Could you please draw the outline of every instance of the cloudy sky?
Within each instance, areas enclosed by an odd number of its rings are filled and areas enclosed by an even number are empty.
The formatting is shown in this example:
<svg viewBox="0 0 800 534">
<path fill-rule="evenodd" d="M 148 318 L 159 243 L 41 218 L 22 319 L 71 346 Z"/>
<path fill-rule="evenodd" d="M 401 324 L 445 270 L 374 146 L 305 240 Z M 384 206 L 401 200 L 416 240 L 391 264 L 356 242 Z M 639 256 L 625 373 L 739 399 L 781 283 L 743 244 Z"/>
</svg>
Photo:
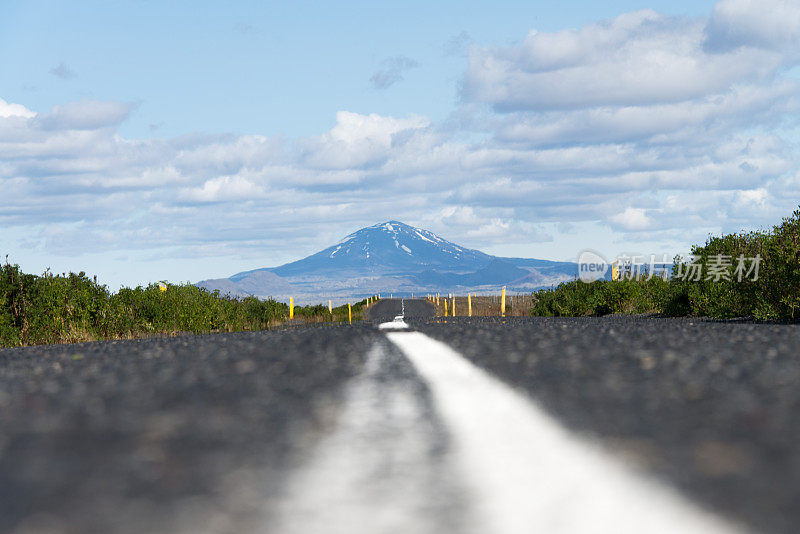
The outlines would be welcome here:
<svg viewBox="0 0 800 534">
<path fill-rule="evenodd" d="M 508 2 L 286 2 L 116 1 L 5 0 L 0 6 L 0 252 L 30 272 L 86 270 L 114 288 L 162 279 L 195 281 L 295 260 L 331 244 L 358 228 L 393 218 L 427 228 L 457 243 L 504 255 L 567 260 L 588 246 L 610 255 L 625 252 L 675 254 L 715 233 L 770 226 L 800 204 L 798 113 L 800 104 L 800 3 L 795 0 Z"/>
</svg>

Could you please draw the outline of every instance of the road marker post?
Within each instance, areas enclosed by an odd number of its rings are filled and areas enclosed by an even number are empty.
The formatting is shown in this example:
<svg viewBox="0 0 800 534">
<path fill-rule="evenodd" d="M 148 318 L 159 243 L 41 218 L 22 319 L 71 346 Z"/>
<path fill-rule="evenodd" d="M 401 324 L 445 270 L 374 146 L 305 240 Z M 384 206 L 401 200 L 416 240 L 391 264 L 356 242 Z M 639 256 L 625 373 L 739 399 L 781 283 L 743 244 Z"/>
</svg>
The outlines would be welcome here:
<svg viewBox="0 0 800 534">
<path fill-rule="evenodd" d="M 329 313 L 332 314 L 332 302 L 330 299 L 328 303 Z"/>
<path fill-rule="evenodd" d="M 294 315 L 294 302 L 292 297 L 290 297 L 289 302 L 289 318 L 290 320 L 293 319 Z"/>
<path fill-rule="evenodd" d="M 448 315 L 448 311 L 447 300 L 445 299 L 443 299 L 444 305 L 444 313 L 445 319 Z"/>
<path fill-rule="evenodd" d="M 470 292 L 469 294 L 468 292 L 468 316 L 471 317 L 472 315 L 471 296 Z"/>
<path fill-rule="evenodd" d="M 452 316 L 455 317 L 456 315 L 456 299 L 455 294 L 453 294 L 452 301 Z"/>
<path fill-rule="evenodd" d="M 612 261 L 611 265 L 612 277 L 612 281 L 618 281 L 620 277 L 619 261 L 616 259 Z"/>
<path fill-rule="evenodd" d="M 351 326 L 352 324 L 352 318 L 351 305 L 352 304 L 348 303 L 348 322 Z"/>
<path fill-rule="evenodd" d="M 505 311 L 506 291 L 506 286 L 503 286 L 501 294 L 501 317 L 505 317 Z"/>
</svg>

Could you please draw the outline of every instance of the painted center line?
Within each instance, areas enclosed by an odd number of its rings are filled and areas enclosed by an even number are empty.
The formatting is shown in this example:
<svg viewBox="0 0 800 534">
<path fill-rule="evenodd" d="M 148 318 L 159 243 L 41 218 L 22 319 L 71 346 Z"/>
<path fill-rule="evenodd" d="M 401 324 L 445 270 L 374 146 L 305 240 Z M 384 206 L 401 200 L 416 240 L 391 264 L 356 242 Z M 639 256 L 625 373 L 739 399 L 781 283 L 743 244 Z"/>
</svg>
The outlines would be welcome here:
<svg viewBox="0 0 800 534">
<path fill-rule="evenodd" d="M 397 316 L 393 321 L 381 323 L 378 327 L 381 330 L 405 330 L 409 328 L 408 324 L 404 320 L 403 316 Z"/>
<path fill-rule="evenodd" d="M 527 398 L 477 367 L 445 344 L 417 332 L 387 332 L 387 336 L 413 364 L 430 389 L 434 405 L 451 437 L 451 453 L 469 494 L 469 506 L 475 517 L 475 532 L 495 534 L 562 533 L 700 534 L 745 532 L 741 528 L 699 508 L 673 490 L 630 469 L 617 459 L 569 432 Z"/>
<path fill-rule="evenodd" d="M 468 522 L 469 511 L 459 506 L 459 481 L 454 479 L 447 454 L 446 437 L 433 417 L 428 394 L 408 361 L 385 343 L 375 344 L 368 354 L 364 372 L 349 383 L 330 432 L 315 446 L 307 451 L 305 461 L 292 472 L 282 496 L 273 503 L 272 519 L 262 531 L 272 534 L 432 534 L 465 532 L 461 522 Z"/>
</svg>

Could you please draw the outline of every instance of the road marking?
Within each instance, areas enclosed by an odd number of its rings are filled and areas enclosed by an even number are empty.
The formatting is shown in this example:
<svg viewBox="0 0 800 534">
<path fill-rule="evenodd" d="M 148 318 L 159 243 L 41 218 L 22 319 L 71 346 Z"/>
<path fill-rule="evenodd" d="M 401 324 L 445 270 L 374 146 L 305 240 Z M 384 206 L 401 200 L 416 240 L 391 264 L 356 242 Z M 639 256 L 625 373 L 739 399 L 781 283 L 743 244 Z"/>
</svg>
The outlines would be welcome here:
<svg viewBox="0 0 800 534">
<path fill-rule="evenodd" d="M 726 534 L 744 531 L 720 518 L 695 506 L 673 490 L 634 472 L 617 459 L 575 436 L 547 415 L 530 400 L 475 366 L 444 343 L 432 339 L 419 332 L 388 332 L 387 336 L 409 359 L 430 388 L 435 406 L 451 436 L 453 454 L 471 495 L 471 508 L 476 514 L 475 532 L 494 534 L 564 533 L 655 534 Z"/>
<path fill-rule="evenodd" d="M 381 330 L 404 330 L 409 328 L 409 325 L 404 321 L 404 317 L 401 315 L 395 317 L 393 321 L 381 323 L 378 327 Z"/>
<path fill-rule="evenodd" d="M 395 317 L 393 321 L 387 322 L 382 323 L 378 325 L 379 330 L 404 330 L 409 328 L 408 324 L 404 322 L 404 298 L 401 302 L 401 314 Z"/>
<path fill-rule="evenodd" d="M 447 532 L 462 532 L 461 523 L 469 519 L 467 511 L 458 508 L 458 482 L 452 478 L 452 469 L 446 456 L 445 434 L 433 418 L 429 396 L 408 362 L 398 353 L 387 354 L 386 346 L 377 343 L 369 352 L 364 372 L 349 383 L 342 404 L 332 405 L 332 430 L 311 449 L 305 451 L 306 460 L 291 473 L 282 496 L 274 502 L 270 520 L 263 531 L 272 534 L 437 534 Z M 299 443 L 317 441 L 312 438 Z"/>
</svg>

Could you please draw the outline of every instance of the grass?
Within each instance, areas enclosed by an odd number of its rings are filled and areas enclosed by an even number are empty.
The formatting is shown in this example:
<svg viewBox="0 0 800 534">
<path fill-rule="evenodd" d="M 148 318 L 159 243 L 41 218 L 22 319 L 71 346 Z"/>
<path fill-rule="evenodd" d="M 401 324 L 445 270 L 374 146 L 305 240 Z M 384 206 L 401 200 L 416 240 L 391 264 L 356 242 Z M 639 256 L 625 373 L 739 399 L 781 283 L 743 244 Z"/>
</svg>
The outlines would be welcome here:
<svg viewBox="0 0 800 534">
<path fill-rule="evenodd" d="M 563 283 L 554 289 L 538 291 L 533 296 L 535 301 L 531 308 L 531 315 L 550 316 L 576 316 L 603 315 L 611 313 L 657 313 L 668 316 L 701 316 L 721 319 L 738 318 L 752 318 L 758 320 L 797 321 L 800 317 L 800 210 L 796 210 L 791 217 L 784 218 L 781 223 L 766 231 L 756 231 L 709 237 L 705 244 L 692 247 L 693 262 L 700 266 L 702 274 L 698 281 L 676 276 L 678 272 L 687 270 L 688 262 L 676 258 L 673 268 L 673 277 L 666 281 L 656 278 L 649 280 L 600 281 L 589 284 L 578 281 Z M 761 258 L 757 280 L 750 276 L 737 277 L 736 269 L 739 257 L 752 258 L 757 256 Z M 722 277 L 708 277 L 709 266 L 730 263 L 721 269 Z"/>
<path fill-rule="evenodd" d="M 501 305 L 501 294 L 493 295 L 471 296 L 472 316 L 499 316 Z M 513 294 L 507 293 L 506 298 L 506 311 L 505 316 L 524 316 L 528 315 L 534 301 L 532 295 L 528 294 Z M 456 312 L 456 316 L 468 316 L 468 300 L 466 296 L 455 296 Z M 435 301 L 433 303 L 436 308 L 437 316 L 445 316 L 444 301 L 447 300 L 447 308 L 448 316 L 452 316 L 452 299 L 440 296 L 438 306 Z"/>
<path fill-rule="evenodd" d="M 168 284 L 165 292 L 157 284 L 121 289 L 115 294 L 83 272 L 56 275 L 48 271 L 40 275 L 26 274 L 6 260 L 0 268 L 0 346 L 18 346 L 132 338 L 183 333 L 229 332 L 268 329 L 288 322 L 289 310 L 287 304 L 270 299 L 262 300 L 255 297 L 235 298 L 188 284 Z M 336 307 L 331 314 L 326 305 L 294 306 L 295 323 L 334 321 L 347 321 L 347 305 Z M 353 320 L 360 319 L 365 300 L 353 305 Z"/>
</svg>

